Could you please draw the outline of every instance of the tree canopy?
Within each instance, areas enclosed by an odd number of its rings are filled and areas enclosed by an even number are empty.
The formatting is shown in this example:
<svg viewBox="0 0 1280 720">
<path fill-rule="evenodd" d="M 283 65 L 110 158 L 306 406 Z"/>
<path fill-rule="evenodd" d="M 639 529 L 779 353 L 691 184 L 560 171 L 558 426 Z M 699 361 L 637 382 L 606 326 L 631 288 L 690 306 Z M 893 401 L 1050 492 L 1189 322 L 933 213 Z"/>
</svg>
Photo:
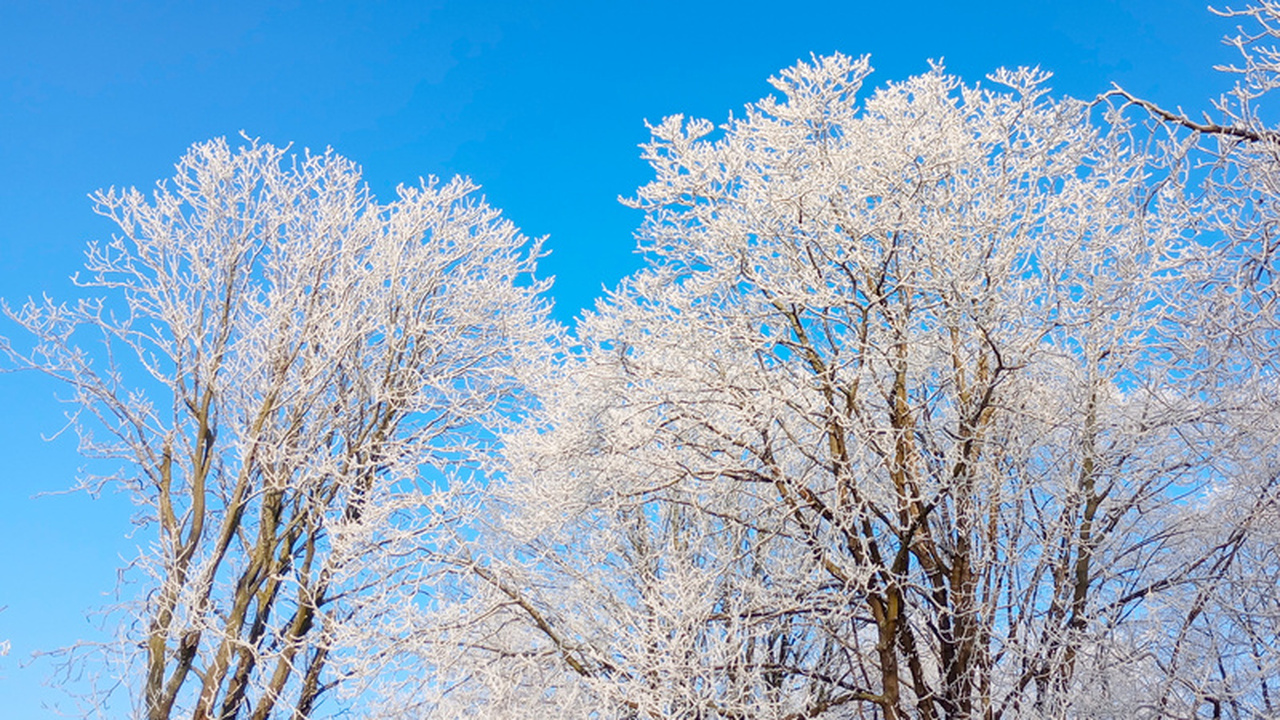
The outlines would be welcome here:
<svg viewBox="0 0 1280 720">
<path fill-rule="evenodd" d="M 720 124 L 675 115 L 653 126 L 643 152 L 654 178 L 625 203 L 645 213 L 638 238 L 648 265 L 599 301 L 570 332 L 550 322 L 533 267 L 541 249 L 475 196 L 469 180 L 428 181 L 382 206 L 361 183 L 358 167 L 332 152 L 298 157 L 261 142 L 197 144 L 154 195 L 106 190 L 95 199 L 121 235 L 90 250 L 86 285 L 106 295 L 71 307 L 44 300 L 9 312 L 36 338 L 32 348 L 3 345 L 11 361 L 66 380 L 82 418 L 84 449 L 121 469 L 85 484 L 121 483 L 137 500 L 148 545 L 131 568 L 146 590 L 123 616 L 118 671 L 141 716 L 250 719 L 346 712 L 376 717 L 757 718 L 1246 718 L 1275 716 L 1280 665 L 1280 321 L 1276 272 L 1280 135 L 1258 118 L 1258 101 L 1277 86 L 1280 2 L 1232 13 L 1258 28 L 1232 40 L 1241 53 L 1240 83 L 1203 122 L 1114 89 L 1088 101 L 1053 96 L 1042 70 L 1000 70 L 972 85 L 936 65 L 927 73 L 867 91 L 871 60 L 837 54 L 799 63 L 770 80 L 777 91 Z"/>
</svg>

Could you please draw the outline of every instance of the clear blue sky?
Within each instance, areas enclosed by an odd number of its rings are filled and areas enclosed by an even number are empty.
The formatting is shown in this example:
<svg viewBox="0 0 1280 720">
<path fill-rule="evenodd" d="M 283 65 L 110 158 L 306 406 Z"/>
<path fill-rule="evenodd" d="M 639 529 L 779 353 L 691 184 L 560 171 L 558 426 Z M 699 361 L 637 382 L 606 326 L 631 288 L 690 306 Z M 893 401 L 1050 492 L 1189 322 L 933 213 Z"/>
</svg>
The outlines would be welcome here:
<svg viewBox="0 0 1280 720">
<path fill-rule="evenodd" d="M 330 146 L 363 165 L 366 180 L 381 197 L 419 176 L 465 174 L 480 182 L 489 200 L 530 235 L 549 235 L 542 273 L 554 275 L 557 315 L 566 322 L 637 265 L 632 234 L 641 217 L 615 201 L 648 179 L 636 146 L 648 138 L 643 124 L 677 112 L 719 120 L 769 92 L 766 77 L 812 53 L 872 54 L 874 85 L 924 71 L 930 58 L 944 58 L 948 69 L 973 83 L 998 66 L 1039 65 L 1054 72 L 1057 92 L 1090 98 L 1114 81 L 1162 104 L 1199 111 L 1230 82 L 1210 68 L 1233 57 L 1218 41 L 1233 25 L 1210 15 L 1201 0 L 943 1 L 673 2 L 288 2 L 0 2 L 0 296 L 13 303 L 43 293 L 66 298 L 86 240 L 109 237 L 112 227 L 92 213 L 87 193 L 110 185 L 149 187 L 196 141 L 245 132 L 272 143 L 319 149 Z M 42 443 L 62 426 L 55 386 L 33 375 L 0 375 L 0 607 L 0 638 L 13 641 L 12 654 L 0 660 L 0 717 L 16 720 L 54 716 L 48 705 L 75 708 L 42 683 L 52 668 L 46 660 L 23 665 L 33 652 L 102 636 L 85 612 L 110 601 L 119 559 L 147 537 L 126 537 L 133 508 L 121 497 L 33 496 L 69 488 L 81 463 L 70 437 Z M 16 332 L 5 320 L 0 335 Z"/>
</svg>

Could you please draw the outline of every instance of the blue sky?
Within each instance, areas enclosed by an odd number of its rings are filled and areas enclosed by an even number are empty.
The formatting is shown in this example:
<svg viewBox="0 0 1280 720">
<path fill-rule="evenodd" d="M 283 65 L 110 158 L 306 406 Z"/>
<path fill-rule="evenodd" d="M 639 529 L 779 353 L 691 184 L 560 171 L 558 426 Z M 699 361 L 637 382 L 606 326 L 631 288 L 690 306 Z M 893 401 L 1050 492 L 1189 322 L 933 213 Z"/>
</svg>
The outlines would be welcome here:
<svg viewBox="0 0 1280 720">
<path fill-rule="evenodd" d="M 0 296 L 12 303 L 44 293 L 65 299 L 87 240 L 108 238 L 112 226 L 94 215 L 86 194 L 109 185 L 146 187 L 171 174 L 173 164 L 191 142 L 246 132 L 271 143 L 334 149 L 363 165 L 367 182 L 381 197 L 421 176 L 467 174 L 481 184 L 489 200 L 530 235 L 549 235 L 542 273 L 555 276 L 556 315 L 567 323 L 602 291 L 639 266 L 632 235 L 641 216 L 617 203 L 649 177 L 636 145 L 648 139 L 644 124 L 678 112 L 717 120 L 770 92 L 766 78 L 812 53 L 872 54 L 874 85 L 924 71 L 931 57 L 972 83 L 999 66 L 1038 65 L 1053 72 L 1056 92 L 1090 98 L 1116 81 L 1140 96 L 1198 113 L 1231 82 L 1211 67 L 1233 58 L 1218 40 L 1233 28 L 1195 0 L 1114 0 L 885 3 L 859 0 L 794 2 L 412 2 L 290 3 L 0 2 Z M 54 384 L 30 374 L 0 374 L 0 583 L 0 638 L 12 640 L 12 653 L 0 661 L 0 715 L 15 720 L 55 716 L 46 706 L 75 707 L 42 683 L 53 669 L 47 659 L 25 664 L 31 653 L 102 636 L 86 612 L 110 601 L 120 557 L 148 538 L 128 535 L 132 508 L 122 496 L 39 495 L 69 488 L 82 464 L 70 436 L 43 443 L 63 426 Z M 0 320 L 0 335 L 15 334 L 13 324 Z"/>
</svg>

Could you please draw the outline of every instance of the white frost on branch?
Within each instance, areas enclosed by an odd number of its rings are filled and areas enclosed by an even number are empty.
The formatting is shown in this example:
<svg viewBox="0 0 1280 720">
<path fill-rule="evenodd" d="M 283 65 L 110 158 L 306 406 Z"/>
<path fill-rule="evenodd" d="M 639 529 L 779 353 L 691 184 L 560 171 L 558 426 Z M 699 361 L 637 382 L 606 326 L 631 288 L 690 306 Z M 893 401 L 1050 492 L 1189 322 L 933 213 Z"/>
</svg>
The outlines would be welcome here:
<svg viewBox="0 0 1280 720">
<path fill-rule="evenodd" d="M 837 55 L 792 67 L 772 81 L 782 97 L 764 99 L 722 126 L 676 116 L 657 124 L 643 151 L 656 176 L 628 203 L 647 212 L 640 239 L 651 265 L 622 284 L 577 327 L 577 349 L 546 383 L 540 420 L 505 440 L 506 473 L 492 491 L 506 512 L 473 570 L 476 586 L 434 642 L 449 649 L 450 681 L 431 706 L 444 715 L 689 718 L 1182 716 L 1229 691 L 1236 708 L 1265 709 L 1280 657 L 1244 631 L 1276 606 L 1276 593 L 1253 559 L 1278 496 L 1275 449 L 1260 451 L 1257 419 L 1276 417 L 1274 403 L 1248 407 L 1258 387 L 1215 363 L 1219 306 L 1205 287 L 1230 280 L 1236 255 L 1195 235 L 1207 209 L 1186 199 L 1188 143 L 1147 137 L 1118 111 L 1095 125 L 1089 103 L 1051 98 L 1040 70 L 997 71 L 993 88 L 965 85 L 940 69 L 862 95 L 868 61 Z M 1246 615 L 1203 614 L 1225 586 L 1259 598 Z"/>
<path fill-rule="evenodd" d="M 257 140 L 235 149 L 217 140 L 193 146 L 154 193 L 111 189 L 95 195 L 97 210 L 120 228 L 111 242 L 90 245 L 82 286 L 100 295 L 69 305 L 32 301 L 8 314 L 36 338 L 30 349 L 3 346 L 15 364 L 43 371 L 67 383 L 84 453 L 120 469 L 83 480 L 90 490 L 118 482 L 134 496 L 147 543 L 128 571 L 140 588 L 124 611 L 126 666 L 117 668 L 141 718 L 305 716 L 333 692 L 362 687 L 396 649 L 374 645 L 362 630 L 394 622 L 415 599 L 443 529 L 457 520 L 478 460 L 500 428 L 518 420 L 528 402 L 524 387 L 557 332 L 546 320 L 545 283 L 532 276 L 540 248 L 476 196 L 476 186 L 462 178 L 399 187 L 394 202 L 379 204 L 361 180 L 358 166 L 331 151 L 297 156 Z"/>
</svg>

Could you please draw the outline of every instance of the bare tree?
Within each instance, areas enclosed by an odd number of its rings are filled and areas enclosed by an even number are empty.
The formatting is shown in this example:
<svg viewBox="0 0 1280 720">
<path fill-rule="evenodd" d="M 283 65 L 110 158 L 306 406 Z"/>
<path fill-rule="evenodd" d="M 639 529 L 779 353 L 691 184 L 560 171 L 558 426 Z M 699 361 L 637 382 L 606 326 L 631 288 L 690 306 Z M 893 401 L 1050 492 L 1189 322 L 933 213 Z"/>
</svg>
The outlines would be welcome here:
<svg viewBox="0 0 1280 720">
<path fill-rule="evenodd" d="M 1040 71 L 1001 71 L 990 78 L 1000 90 L 964 85 L 939 69 L 859 98 L 868 62 L 837 55 L 790 68 L 772 81 L 784 97 L 764 99 L 720 128 L 675 116 L 656 126 L 645 153 L 657 176 L 630 203 L 648 213 L 641 237 L 651 265 L 610 295 L 578 328 L 579 349 L 550 384 L 544 422 L 509 439 L 507 476 L 494 493 L 507 504 L 505 548 L 495 540 L 471 566 L 478 583 L 432 642 L 451 648 L 452 680 L 435 705 L 445 716 L 482 706 L 488 714 L 665 718 L 949 718 L 1191 716 L 1210 705 L 1244 718 L 1269 706 L 1267 681 L 1280 661 L 1265 629 L 1208 610 L 1243 588 L 1262 589 L 1263 533 L 1275 519 L 1276 453 L 1256 430 L 1276 422 L 1263 377 L 1226 372 L 1220 342 L 1229 294 L 1204 291 L 1230 282 L 1231 256 L 1194 235 L 1208 210 L 1187 199 L 1188 144 L 1136 131 L 1118 109 L 1096 124 L 1089 103 L 1049 98 Z M 1229 638 L 1238 654 L 1214 671 L 1233 688 L 1234 711 L 1204 683 L 1177 684 L 1212 665 Z M 1270 613 L 1274 589 L 1249 605 Z"/>
<path fill-rule="evenodd" d="M 11 359 L 69 382 L 88 453 L 125 462 L 87 487 L 118 481 L 134 492 L 154 542 L 135 563 L 147 581 L 127 643 L 140 712 L 151 717 L 309 717 L 330 688 L 344 688 L 358 713 L 379 716 L 629 718 L 1246 718 L 1275 716 L 1280 669 L 1280 311 L 1275 268 L 1280 136 L 1257 116 L 1258 100 L 1277 86 L 1280 3 L 1223 12 L 1255 24 L 1231 41 L 1242 53 L 1241 84 L 1202 120 L 1164 109 L 1117 88 L 1092 103 L 1051 97 L 1040 70 L 997 71 L 986 86 L 966 85 L 940 68 L 863 95 L 867 58 L 814 57 L 771 80 L 779 92 L 722 124 L 668 117 L 644 149 L 656 177 L 627 202 L 647 214 L 639 237 L 650 264 L 603 300 L 558 347 L 531 273 L 538 249 L 477 200 L 465 180 L 401 190 L 398 202 L 376 205 L 350 163 L 332 154 L 291 160 L 271 146 L 198 145 L 156 194 L 103 192 L 97 202 L 123 235 L 89 254 L 89 285 L 115 294 L 70 308 L 43 301 L 10 313 L 38 338 L 31 350 L 4 346 Z"/>
<path fill-rule="evenodd" d="M 138 503 L 144 546 L 128 571 L 138 584 L 123 627 L 124 679 L 141 718 L 310 718 L 326 692 L 376 676 L 392 648 L 351 645 L 364 629 L 390 623 L 415 597 L 435 530 L 453 521 L 475 455 L 524 405 L 520 366 L 553 335 L 533 272 L 539 248 L 482 201 L 465 178 L 399 188 L 396 201 L 379 205 L 362 182 L 358 166 L 333 152 L 298 156 L 254 140 L 236 150 L 217 140 L 193 146 L 153 194 L 111 189 L 95 195 L 97 210 L 120 228 L 112 242 L 90 245 L 83 287 L 103 294 L 68 307 L 45 299 L 7 313 L 35 337 L 30 347 L 3 344 L 11 360 L 65 381 L 84 453 L 104 460 L 108 472 L 84 479 L 87 489 L 120 484 Z"/>
<path fill-rule="evenodd" d="M 1188 368 L 1211 373 L 1214 381 L 1203 386 L 1205 397 L 1217 407 L 1232 408 L 1232 441 L 1216 443 L 1210 451 L 1226 475 L 1217 495 L 1202 516 L 1203 527 L 1217 530 L 1199 534 L 1200 546 L 1226 549 L 1218 564 L 1193 571 L 1203 581 L 1185 584 L 1151 615 L 1159 641 L 1146 644 L 1146 671 L 1156 688 L 1156 712 L 1167 716 L 1270 717 L 1280 712 L 1277 693 L 1280 607 L 1277 579 L 1280 563 L 1274 529 L 1280 525 L 1280 460 L 1275 449 L 1280 445 L 1280 404 L 1275 379 L 1280 369 L 1280 286 L 1277 273 L 1277 200 L 1280 196 L 1280 131 L 1267 123 L 1262 109 L 1280 85 L 1280 3 L 1267 0 L 1238 9 L 1212 10 L 1215 14 L 1241 23 L 1225 42 L 1239 52 L 1238 62 L 1217 68 L 1236 78 L 1235 86 L 1198 117 L 1144 100 L 1117 86 L 1099 98 L 1112 110 L 1146 118 L 1152 130 L 1189 149 L 1198 192 L 1192 201 L 1197 228 L 1203 231 L 1200 281 L 1191 289 L 1200 308 L 1193 331 L 1176 351 Z M 1224 532 L 1223 517 L 1235 519 Z"/>
</svg>

